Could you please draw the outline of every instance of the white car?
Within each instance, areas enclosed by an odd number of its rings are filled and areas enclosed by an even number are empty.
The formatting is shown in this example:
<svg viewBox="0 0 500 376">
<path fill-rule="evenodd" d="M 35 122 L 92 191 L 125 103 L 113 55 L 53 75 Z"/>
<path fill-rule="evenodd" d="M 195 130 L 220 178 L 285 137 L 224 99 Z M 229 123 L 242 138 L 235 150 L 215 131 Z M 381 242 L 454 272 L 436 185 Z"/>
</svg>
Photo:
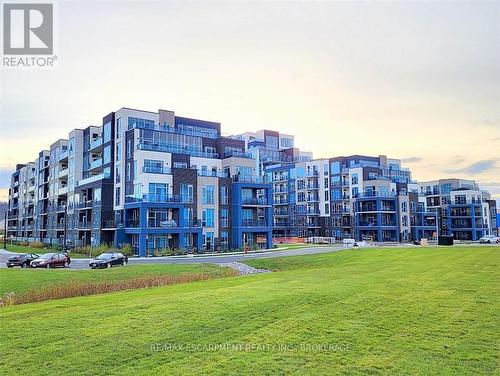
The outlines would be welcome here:
<svg viewBox="0 0 500 376">
<path fill-rule="evenodd" d="M 494 235 L 486 235 L 479 239 L 479 242 L 482 243 L 500 243 L 500 238 Z"/>
</svg>

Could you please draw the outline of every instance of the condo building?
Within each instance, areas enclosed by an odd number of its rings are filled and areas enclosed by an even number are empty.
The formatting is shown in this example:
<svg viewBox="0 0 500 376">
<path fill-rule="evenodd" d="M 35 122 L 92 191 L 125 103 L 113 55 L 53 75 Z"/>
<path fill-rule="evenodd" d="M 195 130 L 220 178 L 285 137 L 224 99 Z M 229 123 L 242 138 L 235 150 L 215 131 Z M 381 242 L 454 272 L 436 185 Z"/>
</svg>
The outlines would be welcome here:
<svg viewBox="0 0 500 376">
<path fill-rule="evenodd" d="M 251 248 L 271 248 L 273 239 L 324 237 L 337 241 L 349 239 L 383 242 L 406 242 L 450 234 L 457 240 L 477 240 L 484 235 L 497 233 L 496 204 L 473 180 L 447 179 L 419 183 L 412 180 L 411 172 L 401 165 L 401 161 L 383 156 L 356 155 L 314 159 L 312 153 L 298 150 L 293 136 L 269 130 L 244 133 L 227 137 L 222 136 L 220 123 L 177 116 L 173 111 L 161 110 L 154 112 L 122 108 L 103 116 L 102 125 L 72 130 L 66 139 L 58 140 L 39 153 L 35 161 L 18 165 L 12 175 L 9 193 L 8 236 L 16 239 L 70 247 L 105 243 L 117 245 L 130 244 L 141 257 L 160 249 L 179 248 L 195 252 Z"/>
<path fill-rule="evenodd" d="M 8 235 L 33 241 L 71 246 L 96 245 L 103 243 L 131 244 L 140 256 L 144 256 L 156 249 L 171 248 L 191 249 L 195 251 L 251 247 L 272 247 L 272 188 L 257 174 L 255 161 L 245 151 L 245 141 L 222 137 L 219 123 L 176 116 L 172 111 L 159 110 L 157 113 L 124 108 L 104 116 L 102 125 L 73 130 L 67 139 L 59 140 L 50 146 L 50 150 L 42 151 L 34 163 L 19 165 L 12 177 L 9 202 Z"/>
</svg>

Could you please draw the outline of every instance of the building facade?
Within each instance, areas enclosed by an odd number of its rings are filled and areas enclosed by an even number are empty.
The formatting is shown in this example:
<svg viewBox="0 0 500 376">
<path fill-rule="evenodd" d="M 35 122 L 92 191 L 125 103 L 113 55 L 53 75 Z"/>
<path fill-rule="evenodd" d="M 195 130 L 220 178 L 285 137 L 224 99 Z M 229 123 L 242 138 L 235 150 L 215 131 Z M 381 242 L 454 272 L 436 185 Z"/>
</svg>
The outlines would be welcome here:
<svg viewBox="0 0 500 376">
<path fill-rule="evenodd" d="M 122 108 L 104 116 L 101 125 L 72 130 L 66 139 L 60 139 L 38 154 L 34 162 L 18 165 L 12 175 L 9 193 L 8 237 L 67 246 L 97 245 L 104 243 L 116 245 L 130 244 L 141 257 L 166 248 L 180 248 L 196 252 L 248 248 L 271 248 L 273 239 L 323 237 L 339 241 L 347 238 L 380 242 L 407 242 L 449 234 L 458 240 L 477 240 L 484 235 L 497 233 L 496 204 L 473 180 L 445 179 L 420 183 L 413 181 L 409 170 L 401 166 L 401 161 L 383 156 L 356 155 L 317 159 L 295 147 L 294 137 L 269 130 L 222 137 L 220 123 L 177 116 L 173 111 L 161 110 L 153 112 Z"/>
<path fill-rule="evenodd" d="M 172 111 L 160 110 L 156 113 L 125 108 L 104 116 L 102 125 L 73 130 L 67 138 L 53 143 L 48 151 L 42 151 L 34 163 L 18 165 L 12 177 L 9 199 L 8 235 L 28 240 L 69 246 L 96 245 L 103 243 L 131 244 L 140 256 L 144 256 L 157 249 L 179 248 L 197 251 L 252 247 L 270 248 L 272 244 L 272 224 L 271 185 L 265 182 L 256 170 L 255 160 L 245 152 L 245 141 L 222 137 L 219 123 L 176 116 Z"/>
</svg>

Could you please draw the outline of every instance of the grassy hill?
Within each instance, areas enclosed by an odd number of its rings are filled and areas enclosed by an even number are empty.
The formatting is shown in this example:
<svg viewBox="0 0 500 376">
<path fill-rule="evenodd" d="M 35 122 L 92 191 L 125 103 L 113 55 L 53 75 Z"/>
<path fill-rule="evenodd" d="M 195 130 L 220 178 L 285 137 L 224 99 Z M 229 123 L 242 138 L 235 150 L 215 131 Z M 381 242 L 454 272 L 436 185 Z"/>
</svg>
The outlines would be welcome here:
<svg viewBox="0 0 500 376">
<path fill-rule="evenodd" d="M 364 249 L 317 255 L 248 261 L 251 265 L 273 269 L 275 273 L 221 279 L 14 306 L 1 309 L 0 373 L 4 375 L 71 374 L 97 375 L 210 374 L 315 374 L 450 374 L 493 374 L 498 371 L 498 349 L 499 275 L 500 247 L 454 247 L 448 248 Z"/>
</svg>

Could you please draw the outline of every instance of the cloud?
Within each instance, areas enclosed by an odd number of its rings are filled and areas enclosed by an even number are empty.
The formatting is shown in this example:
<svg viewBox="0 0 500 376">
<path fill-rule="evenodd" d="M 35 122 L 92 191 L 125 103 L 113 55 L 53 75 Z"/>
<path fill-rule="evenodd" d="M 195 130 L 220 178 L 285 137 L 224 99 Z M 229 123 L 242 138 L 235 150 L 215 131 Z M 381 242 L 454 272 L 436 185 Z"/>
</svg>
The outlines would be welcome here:
<svg viewBox="0 0 500 376">
<path fill-rule="evenodd" d="M 406 163 L 414 163 L 422 161 L 422 158 L 420 157 L 406 157 L 408 158 L 403 158 L 402 157 L 401 162 Z"/>
<path fill-rule="evenodd" d="M 472 176 L 475 175 L 480 174 L 489 170 L 496 168 L 496 163 L 499 159 L 486 159 L 488 160 L 483 160 L 473 163 L 468 166 L 464 168 L 458 169 L 450 169 L 443 171 L 450 174 L 463 174 Z"/>
<path fill-rule="evenodd" d="M 498 129 L 500 129 L 500 119 L 486 119 L 488 120 L 483 120 L 475 123 L 474 125 L 477 127 L 490 127 Z"/>
</svg>

